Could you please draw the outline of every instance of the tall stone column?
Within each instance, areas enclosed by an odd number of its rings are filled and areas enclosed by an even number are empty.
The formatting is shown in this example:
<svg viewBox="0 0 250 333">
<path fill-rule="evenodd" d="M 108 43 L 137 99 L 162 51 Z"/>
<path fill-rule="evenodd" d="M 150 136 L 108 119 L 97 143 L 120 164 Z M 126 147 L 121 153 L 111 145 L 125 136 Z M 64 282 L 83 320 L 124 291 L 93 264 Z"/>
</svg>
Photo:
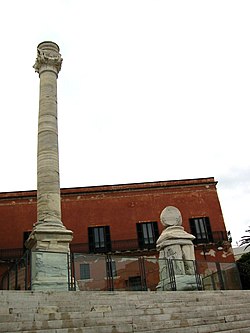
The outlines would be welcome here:
<svg viewBox="0 0 250 333">
<path fill-rule="evenodd" d="M 39 114 L 38 127 L 37 173 L 37 221 L 29 238 L 26 245 L 32 252 L 32 290 L 54 289 L 67 290 L 68 286 L 67 253 L 69 253 L 69 244 L 72 239 L 72 232 L 66 229 L 61 220 L 60 178 L 59 171 L 58 137 L 57 114 L 57 82 L 58 74 L 61 68 L 62 60 L 58 45 L 52 42 L 41 42 L 37 48 L 37 56 L 34 68 L 39 75 L 40 79 Z"/>
</svg>

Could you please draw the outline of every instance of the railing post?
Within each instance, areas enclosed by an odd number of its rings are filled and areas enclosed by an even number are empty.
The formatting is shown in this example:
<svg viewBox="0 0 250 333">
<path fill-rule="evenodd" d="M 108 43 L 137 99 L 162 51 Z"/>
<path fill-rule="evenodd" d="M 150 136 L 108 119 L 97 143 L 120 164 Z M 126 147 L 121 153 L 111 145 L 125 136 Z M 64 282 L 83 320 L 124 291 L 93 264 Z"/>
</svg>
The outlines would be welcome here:
<svg viewBox="0 0 250 333">
<path fill-rule="evenodd" d="M 8 270 L 7 279 L 7 290 L 10 290 L 10 273 Z"/>
<path fill-rule="evenodd" d="M 212 274 L 211 277 L 211 279 L 213 290 L 217 290 L 216 285 L 214 278 L 214 274 Z"/>
<path fill-rule="evenodd" d="M 147 290 L 146 271 L 145 273 L 145 262 L 144 257 L 140 257 L 138 258 L 139 262 L 139 267 L 140 271 L 141 281 L 142 290 Z"/>
<path fill-rule="evenodd" d="M 71 276 L 73 280 L 73 290 L 76 291 L 76 283 L 75 268 L 75 258 L 74 253 L 71 253 Z"/>
<path fill-rule="evenodd" d="M 203 287 L 201 279 L 199 272 L 198 274 L 197 262 L 195 259 L 193 262 L 194 267 L 195 277 L 197 285 L 197 289 L 199 290 L 203 290 Z"/>
<path fill-rule="evenodd" d="M 219 262 L 216 262 L 217 273 L 218 275 L 220 285 L 221 289 L 220 287 L 221 290 L 225 290 L 225 286 L 222 273 L 221 269 L 220 264 Z"/>
<path fill-rule="evenodd" d="M 15 290 L 18 290 L 18 261 L 16 258 L 15 263 Z"/>
<path fill-rule="evenodd" d="M 71 277 L 71 258 L 68 252 L 67 254 L 67 258 L 68 274 L 68 291 L 72 290 L 71 289 L 72 284 Z"/>
<path fill-rule="evenodd" d="M 70 290 L 76 291 L 76 286 L 75 269 L 75 258 L 74 253 L 71 253 L 67 256 L 69 256 L 70 264 L 69 270 L 70 278 Z"/>
<path fill-rule="evenodd" d="M 173 262 L 174 259 L 166 259 L 167 261 L 169 273 L 170 283 L 172 291 L 176 291 L 177 290 L 176 285 L 175 274 Z"/>
<path fill-rule="evenodd" d="M 29 260 L 28 253 L 29 255 L 29 250 L 26 250 L 24 259 L 25 269 L 25 290 L 28 290 L 28 268 Z"/>
<path fill-rule="evenodd" d="M 106 257 L 106 269 L 107 275 L 106 273 L 107 279 L 107 285 L 108 283 L 107 289 L 110 291 L 114 291 L 114 286 L 113 275 L 112 262 L 112 258 L 111 256 L 107 254 Z"/>
</svg>

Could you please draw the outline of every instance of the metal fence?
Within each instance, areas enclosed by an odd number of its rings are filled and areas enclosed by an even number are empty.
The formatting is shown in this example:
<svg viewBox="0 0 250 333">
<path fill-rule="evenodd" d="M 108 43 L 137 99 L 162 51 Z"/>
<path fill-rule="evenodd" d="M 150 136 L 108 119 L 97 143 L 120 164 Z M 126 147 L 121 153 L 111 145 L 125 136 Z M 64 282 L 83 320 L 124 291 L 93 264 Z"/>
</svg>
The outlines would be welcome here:
<svg viewBox="0 0 250 333">
<path fill-rule="evenodd" d="M 192 272 L 194 285 L 196 290 L 216 290 L 241 289 L 241 284 L 236 263 L 223 263 L 203 261 L 190 261 L 189 263 L 175 260 L 168 260 L 162 265 L 161 260 L 166 261 L 166 259 L 159 259 L 155 256 L 150 257 L 146 256 L 136 256 L 106 255 L 75 253 L 67 254 L 68 286 L 68 290 L 101 291 L 111 291 L 115 290 L 119 291 L 150 290 L 158 290 L 160 281 L 165 278 L 169 279 L 170 290 L 178 290 L 178 267 L 188 265 Z M 13 263 L 12 267 L 3 275 L 0 284 L 0 289 L 13 290 L 31 290 L 31 271 L 32 255 L 28 250 L 22 258 Z M 169 276 L 166 276 L 166 265 L 167 264 Z M 55 256 L 55 252 L 48 255 Z M 33 256 L 38 254 L 33 252 Z"/>
<path fill-rule="evenodd" d="M 4 274 L 0 282 L 0 288 L 6 290 L 29 290 L 31 285 L 31 258 L 30 251 L 26 251 L 24 255 L 19 259 L 15 259 L 11 266 Z"/>
</svg>

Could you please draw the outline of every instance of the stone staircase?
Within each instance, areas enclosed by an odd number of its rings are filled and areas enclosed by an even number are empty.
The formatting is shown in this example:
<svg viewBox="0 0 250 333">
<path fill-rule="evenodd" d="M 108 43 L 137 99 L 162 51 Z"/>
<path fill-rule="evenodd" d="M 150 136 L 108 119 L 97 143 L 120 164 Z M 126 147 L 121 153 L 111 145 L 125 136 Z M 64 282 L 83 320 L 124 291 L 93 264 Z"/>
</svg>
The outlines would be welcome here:
<svg viewBox="0 0 250 333">
<path fill-rule="evenodd" d="M 41 292 L 19 291 L 0 291 L 0 332 L 14 332 L 65 333 L 126 333 L 130 332 L 157 333 L 207 333 L 218 332 L 231 333 L 250 332 L 250 291 L 229 291 L 149 292 L 86 292 L 82 291 L 72 292 Z"/>
</svg>

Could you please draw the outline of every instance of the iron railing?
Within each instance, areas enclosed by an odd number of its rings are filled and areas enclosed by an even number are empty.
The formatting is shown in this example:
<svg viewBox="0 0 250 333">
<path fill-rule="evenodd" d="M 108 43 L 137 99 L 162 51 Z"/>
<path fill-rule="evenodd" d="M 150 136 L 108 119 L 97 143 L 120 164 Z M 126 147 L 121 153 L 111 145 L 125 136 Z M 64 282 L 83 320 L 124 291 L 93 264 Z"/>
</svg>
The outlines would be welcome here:
<svg viewBox="0 0 250 333">
<path fill-rule="evenodd" d="M 25 251 L 23 248 L 16 248 L 12 249 L 0 249 L 0 261 L 5 261 L 9 262 L 22 257 Z"/>
<path fill-rule="evenodd" d="M 96 254 L 72 253 L 66 254 L 67 258 L 66 262 L 68 273 L 67 281 L 69 290 L 101 290 L 105 291 L 122 290 L 179 290 L 180 275 L 180 268 L 186 271 L 187 277 L 191 277 L 193 288 L 197 290 L 239 289 L 241 289 L 241 284 L 236 263 L 224 263 L 201 261 L 185 261 L 170 259 L 159 259 L 155 257 L 143 256 L 106 255 Z M 40 254 L 39 250 L 31 253 L 27 251 L 23 257 L 13 263 L 11 267 L 2 277 L 0 281 L 0 288 L 7 290 L 28 290 L 32 289 L 31 267 L 32 255 Z M 162 289 L 160 287 L 162 280 L 167 287 Z M 87 267 L 88 274 L 83 270 L 83 266 Z M 54 256 L 56 254 L 51 252 L 47 254 Z"/>
<path fill-rule="evenodd" d="M 24 255 L 20 258 L 19 259 L 15 259 L 9 269 L 3 274 L 1 279 L 0 282 L 0 287 L 1 289 L 12 290 L 30 290 L 31 288 L 31 260 L 30 251 L 27 250 Z"/>
<path fill-rule="evenodd" d="M 139 245 L 138 239 L 129 239 L 127 240 L 115 240 L 111 241 L 111 245 L 108 247 L 99 248 L 94 249 L 93 253 L 113 253 L 118 252 L 135 251 L 152 250 L 152 251 L 156 250 L 156 242 L 150 243 L 143 243 L 143 242 Z M 228 236 L 226 231 L 217 231 L 211 233 L 210 237 L 197 238 L 192 242 L 196 245 L 205 244 L 215 244 L 219 245 L 224 242 L 228 242 Z M 84 243 L 74 244 L 74 243 L 70 245 L 71 252 L 80 253 L 90 253 L 89 248 L 89 243 Z"/>
<path fill-rule="evenodd" d="M 111 241 L 111 243 L 108 247 L 96 248 L 90 252 L 88 243 L 75 243 L 70 244 L 70 246 L 71 252 L 78 253 L 109 253 L 135 251 L 152 250 L 156 250 L 156 246 L 155 242 L 147 244 L 143 244 L 139 245 L 138 239 L 129 239 L 127 240 L 117 240 Z"/>
<path fill-rule="evenodd" d="M 127 239 L 125 240 L 115 240 L 111 241 L 111 246 L 108 247 L 104 247 L 100 249 L 96 248 L 93 253 L 106 253 L 110 252 L 113 253 L 118 252 L 133 251 L 156 250 L 156 242 L 146 244 L 146 243 L 139 244 L 138 239 Z M 216 244 L 224 241 L 228 241 L 228 236 L 226 231 L 216 231 L 211 234 L 210 238 L 197 238 L 193 241 L 195 245 L 212 243 Z M 0 261 L 14 261 L 14 260 L 22 257 L 25 251 L 23 248 L 17 248 L 13 249 L 0 249 Z M 90 253 L 89 247 L 89 243 L 71 243 L 70 248 L 71 252 L 78 253 Z"/>
<path fill-rule="evenodd" d="M 213 232 L 209 235 L 207 235 L 203 237 L 196 237 L 193 241 L 194 244 L 196 245 L 203 244 L 207 244 L 212 243 L 210 244 L 215 244 L 223 242 L 228 242 L 228 235 L 226 231 L 217 231 Z"/>
</svg>

